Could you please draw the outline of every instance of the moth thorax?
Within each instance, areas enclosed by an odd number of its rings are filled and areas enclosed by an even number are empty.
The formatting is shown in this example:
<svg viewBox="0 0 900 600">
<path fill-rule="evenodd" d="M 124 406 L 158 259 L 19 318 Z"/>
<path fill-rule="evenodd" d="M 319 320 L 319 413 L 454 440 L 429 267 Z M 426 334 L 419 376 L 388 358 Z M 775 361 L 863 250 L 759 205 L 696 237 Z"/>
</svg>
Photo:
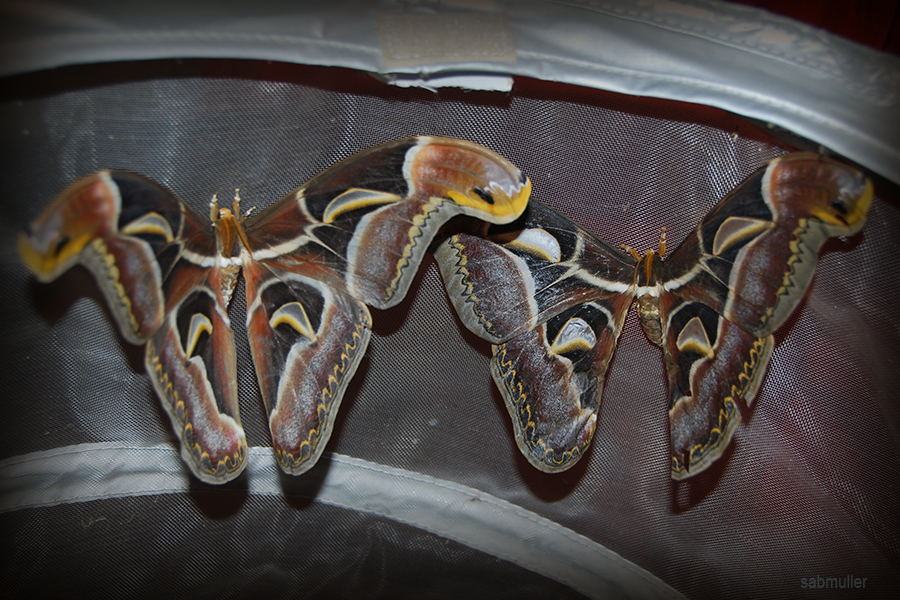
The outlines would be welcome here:
<svg viewBox="0 0 900 600">
<path fill-rule="evenodd" d="M 650 294 L 645 294 L 638 297 L 638 314 L 645 333 L 650 341 L 656 345 L 662 347 L 662 330 L 658 302 L 658 298 Z"/>
</svg>

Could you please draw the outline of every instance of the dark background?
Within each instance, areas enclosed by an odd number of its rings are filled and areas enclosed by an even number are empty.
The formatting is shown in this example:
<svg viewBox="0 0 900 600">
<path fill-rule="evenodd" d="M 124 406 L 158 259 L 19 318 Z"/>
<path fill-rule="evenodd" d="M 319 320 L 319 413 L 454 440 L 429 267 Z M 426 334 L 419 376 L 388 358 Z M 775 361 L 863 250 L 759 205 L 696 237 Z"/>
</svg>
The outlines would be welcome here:
<svg viewBox="0 0 900 600">
<path fill-rule="evenodd" d="M 743 0 L 739 3 L 757 7 L 804 22 L 860 43 L 895 54 L 900 54 L 900 3 L 895 0 Z"/>
</svg>

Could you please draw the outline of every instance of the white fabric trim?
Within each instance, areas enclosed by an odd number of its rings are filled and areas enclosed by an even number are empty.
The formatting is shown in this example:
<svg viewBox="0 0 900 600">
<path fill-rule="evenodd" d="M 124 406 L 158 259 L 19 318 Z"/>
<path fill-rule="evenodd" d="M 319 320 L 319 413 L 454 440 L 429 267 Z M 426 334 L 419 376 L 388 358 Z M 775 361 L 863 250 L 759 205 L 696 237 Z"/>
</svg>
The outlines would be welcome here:
<svg viewBox="0 0 900 600">
<path fill-rule="evenodd" d="M 513 563 L 564 584 L 591 598 L 683 598 L 681 594 L 648 572 L 597 543 L 539 515 L 491 495 L 463 485 L 343 455 L 325 453 L 324 479 L 316 484 L 315 501 L 330 505 L 373 514 L 416 527 Z M 23 455 L 0 461 L 0 513 L 105 499 L 189 492 L 192 483 L 175 448 L 168 445 L 140 447 L 115 442 L 77 445 Z M 247 471 L 248 493 L 259 495 L 283 495 L 283 481 L 270 448 L 251 447 Z"/>
<path fill-rule="evenodd" d="M 124 3 L 113 0 L 16 0 L 0 3 L 0 76 L 82 63 L 171 58 L 240 58 L 343 67 L 368 71 L 398 84 L 435 88 L 447 85 L 503 90 L 511 76 L 527 76 L 632 94 L 692 102 L 713 106 L 779 125 L 827 147 L 900 184 L 900 59 L 792 20 L 749 7 L 708 0 L 447 0 L 441 3 L 343 0 L 312 4 L 267 0 L 253 2 L 253 17 L 246 17 L 245 7 L 211 0 L 164 0 Z M 448 16 L 506 15 L 491 46 L 507 50 L 485 54 L 483 60 L 437 60 L 399 65 L 388 56 L 379 33 L 379 17 L 406 14 Z"/>
</svg>

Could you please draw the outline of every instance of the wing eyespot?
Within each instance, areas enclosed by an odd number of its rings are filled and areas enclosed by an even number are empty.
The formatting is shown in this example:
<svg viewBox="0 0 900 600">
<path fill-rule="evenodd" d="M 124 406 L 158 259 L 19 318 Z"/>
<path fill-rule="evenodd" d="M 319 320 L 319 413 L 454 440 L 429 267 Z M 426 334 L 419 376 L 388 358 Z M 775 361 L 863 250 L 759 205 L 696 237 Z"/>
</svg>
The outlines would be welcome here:
<svg viewBox="0 0 900 600">
<path fill-rule="evenodd" d="M 495 200 L 493 196 L 488 192 L 479 188 L 473 188 L 473 192 L 488 204 L 493 205 L 495 204 Z"/>
<path fill-rule="evenodd" d="M 849 227 L 849 223 L 846 217 L 850 214 L 850 210 L 846 203 L 840 198 L 835 198 L 829 202 L 829 206 L 833 209 L 833 218 L 840 222 L 845 227 Z"/>
<path fill-rule="evenodd" d="M 70 236 L 66 235 L 61 238 L 54 248 L 53 253 L 54 256 L 58 256 L 62 254 L 67 246 L 71 240 Z"/>
<path fill-rule="evenodd" d="M 831 201 L 830 204 L 832 208 L 842 215 L 846 216 L 849 212 L 848 208 L 840 198 L 836 198 Z"/>
</svg>

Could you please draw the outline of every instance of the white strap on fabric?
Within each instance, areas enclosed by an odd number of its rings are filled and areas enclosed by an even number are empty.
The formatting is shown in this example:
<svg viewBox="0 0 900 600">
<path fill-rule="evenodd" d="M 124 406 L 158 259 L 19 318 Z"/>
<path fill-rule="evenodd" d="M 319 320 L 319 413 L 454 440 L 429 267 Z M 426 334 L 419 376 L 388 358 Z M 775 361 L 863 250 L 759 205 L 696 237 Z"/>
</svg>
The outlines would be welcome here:
<svg viewBox="0 0 900 600">
<path fill-rule="evenodd" d="M 541 516 L 479 490 L 448 481 L 339 454 L 325 454 L 321 466 L 295 480 L 301 489 L 308 489 L 318 503 L 369 513 L 419 528 L 508 561 L 562 583 L 590 597 L 681 598 L 680 594 L 655 576 L 599 544 Z M 78 445 L 13 457 L 0 462 L 0 513 L 105 499 L 189 492 L 191 482 L 176 448 L 166 445 L 138 447 L 122 443 L 98 443 Z M 281 476 L 269 447 L 251 447 L 246 478 L 250 495 L 284 495 L 285 478 Z"/>
</svg>

